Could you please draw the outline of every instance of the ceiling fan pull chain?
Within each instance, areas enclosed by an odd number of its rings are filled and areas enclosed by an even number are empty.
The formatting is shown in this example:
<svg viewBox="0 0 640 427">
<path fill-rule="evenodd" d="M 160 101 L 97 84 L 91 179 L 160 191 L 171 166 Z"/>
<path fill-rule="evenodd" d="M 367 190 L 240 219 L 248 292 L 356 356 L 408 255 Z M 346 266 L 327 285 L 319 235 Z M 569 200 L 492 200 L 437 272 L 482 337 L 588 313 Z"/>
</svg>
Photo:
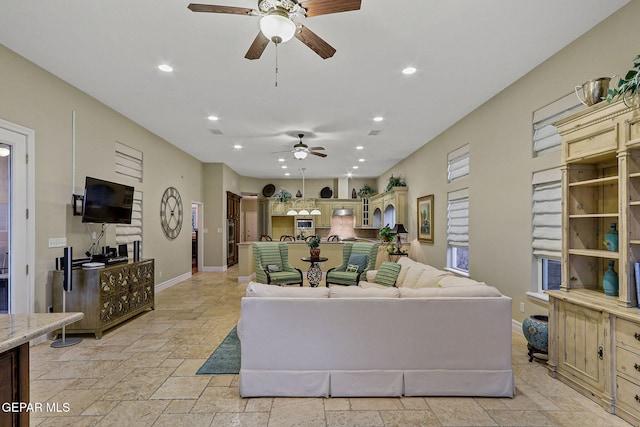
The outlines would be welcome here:
<svg viewBox="0 0 640 427">
<path fill-rule="evenodd" d="M 278 47 L 278 43 L 275 43 L 276 48 L 275 55 L 276 62 L 275 71 L 275 87 L 279 86 L 278 85 Z"/>
</svg>

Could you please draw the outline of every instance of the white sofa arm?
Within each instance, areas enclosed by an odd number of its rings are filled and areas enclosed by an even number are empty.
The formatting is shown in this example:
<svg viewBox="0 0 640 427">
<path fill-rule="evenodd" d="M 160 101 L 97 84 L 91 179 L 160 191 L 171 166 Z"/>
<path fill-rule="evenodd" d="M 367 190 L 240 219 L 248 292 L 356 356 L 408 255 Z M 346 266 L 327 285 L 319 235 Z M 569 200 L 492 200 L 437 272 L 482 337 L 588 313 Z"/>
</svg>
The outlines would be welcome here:
<svg viewBox="0 0 640 427">
<path fill-rule="evenodd" d="M 366 273 L 366 281 L 371 282 L 373 282 L 378 270 L 368 270 Z"/>
</svg>

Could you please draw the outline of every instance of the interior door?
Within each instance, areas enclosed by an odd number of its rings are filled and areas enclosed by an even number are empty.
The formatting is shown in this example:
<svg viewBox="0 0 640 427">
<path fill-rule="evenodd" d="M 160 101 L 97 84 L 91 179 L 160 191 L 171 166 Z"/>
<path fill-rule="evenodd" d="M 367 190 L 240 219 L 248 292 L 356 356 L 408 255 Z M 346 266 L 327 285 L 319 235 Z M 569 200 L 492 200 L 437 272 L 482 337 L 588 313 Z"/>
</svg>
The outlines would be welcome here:
<svg viewBox="0 0 640 427">
<path fill-rule="evenodd" d="M 30 217 L 27 212 L 28 206 L 33 204 L 33 183 L 32 174 L 28 172 L 27 152 L 32 152 L 33 136 L 33 131 L 0 120 L 0 143 L 4 147 L 9 149 L 9 154 L 5 158 L 5 168 L 0 179 L 0 223 L 4 219 L 5 225 L 0 225 L 0 239 L 4 239 L 6 243 L 0 254 L 0 265 L 7 290 L 6 310 L 0 312 L 19 313 L 29 313 L 34 312 L 34 282 L 28 273 L 30 261 L 34 258 L 33 208 Z"/>
<path fill-rule="evenodd" d="M 257 241 L 259 236 L 257 231 L 258 225 L 258 217 L 257 212 L 244 212 L 244 219 L 245 220 L 244 227 L 244 241 Z"/>
</svg>

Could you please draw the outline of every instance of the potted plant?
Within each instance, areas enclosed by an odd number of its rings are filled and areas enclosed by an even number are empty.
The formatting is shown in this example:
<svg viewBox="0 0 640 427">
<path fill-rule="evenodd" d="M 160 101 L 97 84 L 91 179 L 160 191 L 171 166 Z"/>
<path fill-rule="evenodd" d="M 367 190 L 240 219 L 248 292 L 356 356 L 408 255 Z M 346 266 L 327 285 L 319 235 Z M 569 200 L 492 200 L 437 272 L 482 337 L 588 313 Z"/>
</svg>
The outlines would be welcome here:
<svg viewBox="0 0 640 427">
<path fill-rule="evenodd" d="M 390 228 L 388 224 L 385 225 L 385 226 L 379 229 L 379 234 L 382 241 L 386 243 L 387 242 L 392 242 L 395 238 L 397 233 L 393 233 L 391 228 Z"/>
<path fill-rule="evenodd" d="M 360 198 L 367 198 L 376 194 L 377 193 L 375 189 L 367 184 L 364 184 L 359 190 L 357 194 Z"/>
<path fill-rule="evenodd" d="M 395 177 L 394 178 L 393 173 L 389 178 L 387 186 L 385 189 L 385 193 L 386 192 L 390 191 L 393 187 L 405 187 L 406 183 L 402 177 Z"/>
<path fill-rule="evenodd" d="M 611 103 L 614 99 L 621 98 L 626 106 L 632 108 L 636 108 L 640 107 L 640 54 L 634 58 L 633 64 L 633 68 L 628 71 L 624 78 L 620 78 L 617 85 L 614 89 L 608 89 L 606 101 Z"/>
<path fill-rule="evenodd" d="M 310 236 L 306 241 L 306 242 L 310 249 L 310 254 L 311 258 L 318 258 L 320 254 L 320 247 L 319 249 L 320 241 L 320 237 L 316 236 Z"/>
<path fill-rule="evenodd" d="M 292 194 L 288 191 L 286 189 L 282 188 L 272 196 L 272 197 L 280 202 L 287 202 L 292 198 Z"/>
</svg>

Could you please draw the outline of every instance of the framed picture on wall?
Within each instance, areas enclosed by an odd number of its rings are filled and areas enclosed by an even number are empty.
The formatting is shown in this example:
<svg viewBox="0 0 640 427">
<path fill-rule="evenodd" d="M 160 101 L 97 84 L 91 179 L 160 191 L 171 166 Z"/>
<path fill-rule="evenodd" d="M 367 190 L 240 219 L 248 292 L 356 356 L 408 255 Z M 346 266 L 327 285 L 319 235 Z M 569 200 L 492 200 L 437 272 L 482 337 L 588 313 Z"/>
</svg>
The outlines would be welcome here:
<svg viewBox="0 0 640 427">
<path fill-rule="evenodd" d="M 421 242 L 430 243 L 434 242 L 433 234 L 434 230 L 434 195 L 423 196 L 417 199 L 417 220 L 418 240 Z"/>
</svg>

